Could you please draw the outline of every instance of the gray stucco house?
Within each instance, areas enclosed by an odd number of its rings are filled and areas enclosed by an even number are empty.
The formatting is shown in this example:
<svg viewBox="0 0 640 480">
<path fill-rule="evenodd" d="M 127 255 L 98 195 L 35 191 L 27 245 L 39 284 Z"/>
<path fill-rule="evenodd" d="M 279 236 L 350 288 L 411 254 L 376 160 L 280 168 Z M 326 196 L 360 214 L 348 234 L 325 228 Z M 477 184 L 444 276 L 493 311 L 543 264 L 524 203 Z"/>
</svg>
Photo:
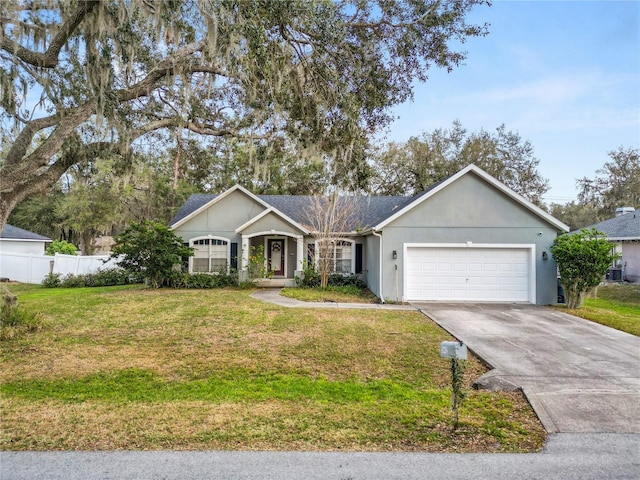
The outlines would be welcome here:
<svg viewBox="0 0 640 480">
<path fill-rule="evenodd" d="M 631 209 L 627 210 L 619 209 L 626 212 L 617 216 L 590 226 L 585 228 L 589 229 L 593 228 L 604 233 L 608 240 L 613 243 L 615 252 L 619 254 L 620 258 L 616 260 L 609 273 L 609 280 L 626 280 L 632 282 L 640 282 L 640 213 Z"/>
<path fill-rule="evenodd" d="M 388 196 L 353 198 L 358 211 L 348 231 L 336 232 L 333 242 L 332 267 L 337 272 L 357 274 L 366 282 L 371 291 L 384 301 L 474 301 L 554 304 L 557 300 L 556 265 L 548 251 L 558 234 L 569 231 L 568 227 L 476 166 L 472 165 L 414 197 Z M 225 268 L 246 269 L 250 248 L 262 244 L 275 278 L 290 284 L 303 268 L 304 262 L 315 262 L 316 241 L 306 215 L 313 199 L 305 196 L 256 195 L 237 185 L 219 195 L 197 194 L 190 197 L 171 222 L 171 229 L 196 251 L 189 263 L 190 272 L 213 272 Z"/>
</svg>

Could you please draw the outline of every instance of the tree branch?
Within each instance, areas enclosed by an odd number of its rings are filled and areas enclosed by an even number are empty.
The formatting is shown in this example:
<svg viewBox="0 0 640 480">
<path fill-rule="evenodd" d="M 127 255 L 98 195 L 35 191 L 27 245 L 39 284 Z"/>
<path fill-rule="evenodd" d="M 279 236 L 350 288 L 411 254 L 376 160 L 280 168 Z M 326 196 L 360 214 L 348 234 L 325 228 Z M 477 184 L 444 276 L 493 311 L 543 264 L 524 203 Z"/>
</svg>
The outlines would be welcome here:
<svg viewBox="0 0 640 480">
<path fill-rule="evenodd" d="M 439 0 L 433 5 L 428 10 L 413 21 L 407 22 L 394 23 L 387 19 L 383 18 L 376 22 L 357 22 L 353 23 L 349 22 L 348 25 L 350 28 L 363 29 L 375 29 L 383 26 L 387 26 L 396 29 L 400 29 L 415 25 L 419 23 L 436 11 L 439 6 Z"/>
<path fill-rule="evenodd" d="M 73 32 L 84 19 L 100 2 L 96 0 L 86 0 L 81 2 L 76 10 L 69 19 L 66 20 L 52 40 L 51 43 L 45 52 L 36 52 L 23 47 L 16 42 L 8 38 L 3 35 L 2 39 L 0 43 L 0 48 L 16 56 L 24 62 L 37 67 L 46 68 L 53 68 L 57 66 L 59 53 Z"/>
<path fill-rule="evenodd" d="M 177 51 L 174 55 L 159 62 L 156 67 L 149 71 L 146 77 L 136 84 L 128 88 L 119 90 L 115 92 L 116 97 L 119 102 L 126 102 L 140 97 L 147 96 L 155 89 L 159 80 L 174 73 L 179 62 L 204 48 L 205 42 L 200 40 L 199 42 L 189 45 Z M 206 67 L 201 66 L 185 67 L 186 72 L 200 71 Z"/>
<path fill-rule="evenodd" d="M 16 165 L 22 162 L 24 156 L 31 145 L 33 138 L 37 132 L 55 125 L 59 122 L 60 118 L 57 114 L 52 116 L 39 118 L 28 122 L 20 133 L 10 149 L 5 161 L 7 166 Z"/>
</svg>

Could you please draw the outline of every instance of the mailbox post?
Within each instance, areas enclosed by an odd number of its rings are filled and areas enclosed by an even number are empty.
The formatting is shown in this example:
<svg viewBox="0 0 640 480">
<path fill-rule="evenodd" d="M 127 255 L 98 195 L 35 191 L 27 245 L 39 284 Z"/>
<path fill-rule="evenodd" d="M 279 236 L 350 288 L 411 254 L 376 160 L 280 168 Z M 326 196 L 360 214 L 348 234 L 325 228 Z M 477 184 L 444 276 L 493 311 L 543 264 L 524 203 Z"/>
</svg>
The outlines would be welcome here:
<svg viewBox="0 0 640 480">
<path fill-rule="evenodd" d="M 440 356 L 444 358 L 467 360 L 467 347 L 463 342 L 459 341 L 443 341 L 440 345 Z"/>
<path fill-rule="evenodd" d="M 458 428 L 458 402 L 464 398 L 464 393 L 462 389 L 464 367 L 459 364 L 458 360 L 467 360 L 467 346 L 460 341 L 443 341 L 440 345 L 440 356 L 444 358 L 449 358 L 451 362 L 452 388 L 452 408 L 454 412 L 454 430 Z"/>
</svg>

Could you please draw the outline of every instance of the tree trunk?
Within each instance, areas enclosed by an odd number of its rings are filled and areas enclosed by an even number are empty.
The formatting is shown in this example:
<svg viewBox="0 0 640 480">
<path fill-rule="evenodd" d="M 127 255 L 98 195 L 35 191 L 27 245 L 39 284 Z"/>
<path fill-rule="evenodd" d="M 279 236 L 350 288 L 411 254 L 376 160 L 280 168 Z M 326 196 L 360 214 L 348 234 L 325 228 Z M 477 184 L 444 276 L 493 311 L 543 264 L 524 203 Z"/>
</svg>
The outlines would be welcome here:
<svg viewBox="0 0 640 480">
<path fill-rule="evenodd" d="M 10 195 L 2 194 L 0 201 L 0 230 L 2 230 L 7 223 L 9 216 L 11 212 L 18 204 L 18 200 L 15 195 Z"/>
<path fill-rule="evenodd" d="M 583 303 L 585 295 L 585 292 L 580 290 L 575 286 L 567 288 L 563 286 L 565 293 L 565 297 L 566 305 L 568 309 L 577 309 L 581 307 Z"/>
<path fill-rule="evenodd" d="M 321 288 L 325 289 L 328 285 L 328 279 L 329 275 L 327 270 L 324 268 L 321 273 Z"/>
</svg>

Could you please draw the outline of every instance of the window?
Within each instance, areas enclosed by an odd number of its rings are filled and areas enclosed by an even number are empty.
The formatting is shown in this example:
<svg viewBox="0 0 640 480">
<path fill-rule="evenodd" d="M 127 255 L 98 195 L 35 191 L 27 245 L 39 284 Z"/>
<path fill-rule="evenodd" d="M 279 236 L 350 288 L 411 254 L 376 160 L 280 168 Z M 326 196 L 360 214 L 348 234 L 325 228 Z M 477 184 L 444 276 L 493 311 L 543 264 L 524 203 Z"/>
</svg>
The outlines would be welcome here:
<svg viewBox="0 0 640 480">
<path fill-rule="evenodd" d="M 191 258 L 191 267 L 190 271 L 193 273 L 210 273 L 227 272 L 229 264 L 229 242 L 225 239 L 213 237 L 192 239 L 190 245 L 194 250 L 194 254 Z"/>
<path fill-rule="evenodd" d="M 327 248 L 323 248 L 320 244 L 316 249 L 318 253 L 318 263 L 319 267 L 327 262 L 329 272 L 334 273 L 340 273 L 349 274 L 353 272 L 353 268 L 352 264 L 353 258 L 353 242 L 346 240 L 326 240 Z"/>
</svg>

